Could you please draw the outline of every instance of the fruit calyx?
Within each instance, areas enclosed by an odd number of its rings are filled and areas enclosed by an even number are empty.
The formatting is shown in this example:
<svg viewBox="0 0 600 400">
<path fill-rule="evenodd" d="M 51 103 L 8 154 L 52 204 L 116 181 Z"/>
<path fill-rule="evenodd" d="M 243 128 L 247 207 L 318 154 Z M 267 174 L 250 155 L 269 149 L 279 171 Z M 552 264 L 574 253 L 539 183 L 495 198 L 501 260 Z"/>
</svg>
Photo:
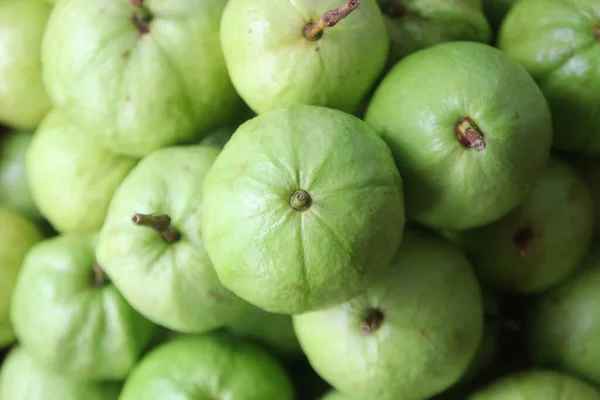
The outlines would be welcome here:
<svg viewBox="0 0 600 400">
<path fill-rule="evenodd" d="M 361 331 L 364 335 L 368 335 L 374 332 L 379 329 L 382 324 L 384 319 L 384 315 L 382 311 L 376 308 L 369 308 L 365 316 L 361 322 Z"/>
<path fill-rule="evenodd" d="M 311 204 L 311 198 L 309 194 L 303 190 L 299 189 L 294 191 L 290 198 L 289 203 L 292 208 L 297 211 L 303 211 L 309 208 Z"/>
<path fill-rule="evenodd" d="M 486 147 L 486 143 L 480 130 L 473 120 L 468 117 L 463 117 L 457 124 L 455 129 L 457 137 L 461 144 L 466 148 L 472 148 L 479 152 L 479 151 L 483 151 Z"/>
<path fill-rule="evenodd" d="M 103 286 L 107 284 L 110 281 L 105 273 L 97 261 L 94 261 L 93 264 L 94 277 L 93 280 L 94 286 L 98 288 Z"/>
<path fill-rule="evenodd" d="M 360 4 L 360 0 L 348 0 L 347 2 L 338 8 L 327 12 L 316 22 L 307 24 L 304 28 L 303 33 L 305 38 L 311 41 L 315 41 L 321 38 L 325 29 L 330 28 L 334 26 L 353 12 Z"/>
<path fill-rule="evenodd" d="M 129 2 L 135 9 L 135 13 L 132 19 L 138 29 L 142 34 L 146 34 L 150 32 L 149 26 L 153 18 L 153 16 L 149 9 L 143 5 L 143 0 L 129 0 Z"/>
<path fill-rule="evenodd" d="M 530 248 L 531 242 L 533 241 L 534 233 L 531 227 L 525 227 L 518 230 L 513 237 L 513 243 L 517 246 L 519 253 L 522 258 L 526 257 Z"/>
<path fill-rule="evenodd" d="M 134 224 L 140 226 L 148 227 L 153 229 L 157 232 L 169 243 L 174 243 L 180 239 L 180 233 L 171 226 L 171 218 L 167 215 L 152 215 L 135 213 L 131 219 Z"/>
</svg>

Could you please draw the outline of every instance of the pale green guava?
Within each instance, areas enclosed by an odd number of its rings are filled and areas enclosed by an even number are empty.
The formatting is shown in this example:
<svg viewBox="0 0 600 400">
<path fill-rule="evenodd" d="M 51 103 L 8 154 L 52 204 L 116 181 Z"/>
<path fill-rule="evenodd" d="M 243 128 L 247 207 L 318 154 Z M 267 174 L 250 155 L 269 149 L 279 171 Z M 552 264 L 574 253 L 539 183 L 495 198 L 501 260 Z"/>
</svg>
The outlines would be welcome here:
<svg viewBox="0 0 600 400">
<path fill-rule="evenodd" d="M 175 144 L 196 142 L 229 118 L 239 105 L 240 100 L 230 81 L 220 45 L 219 32 L 221 16 L 227 0 L 105 0 L 100 2 L 84 0 L 62 0 L 54 6 L 42 43 L 42 54 L 44 81 L 54 106 L 63 108 L 72 122 L 88 135 L 94 136 L 100 144 L 116 152 L 132 156 L 144 156 L 156 149 Z"/>
<path fill-rule="evenodd" d="M 319 375 L 341 393 L 359 398 L 385 400 L 422 400 L 442 392 L 458 381 L 467 370 L 476 353 L 482 338 L 484 313 L 480 288 L 472 266 L 459 248 L 446 240 L 426 231 L 409 228 L 396 255 L 389 268 L 382 272 L 363 294 L 349 301 L 324 310 L 293 316 L 294 326 L 299 342 L 310 363 Z"/>
<path fill-rule="evenodd" d="M 234 321 L 251 309 L 250 305 L 229 291 L 220 283 L 209 256 L 204 248 L 200 220 L 203 210 L 203 183 L 206 175 L 220 151 L 217 147 L 196 146 L 170 147 L 158 150 L 143 158 L 122 183 L 112 198 L 105 223 L 101 229 L 98 250 L 98 260 L 111 279 L 132 306 L 142 314 L 157 324 L 179 332 L 201 333 L 223 326 Z"/>
<path fill-rule="evenodd" d="M 26 172 L 30 190 L 34 200 L 40 211 L 56 230 L 62 233 L 76 233 L 83 234 L 97 232 L 103 225 L 111 198 L 122 181 L 136 164 L 137 159 L 117 154 L 99 145 L 97 140 L 75 126 L 66 114 L 58 110 L 52 110 L 44 119 L 34 134 L 26 154 Z"/>
<path fill-rule="evenodd" d="M 205 181 L 202 221 L 203 240 L 222 284 L 247 301 L 271 313 L 295 314 L 327 307 L 350 299 L 363 291 L 374 276 L 387 267 L 401 241 L 404 224 L 404 209 L 401 178 L 389 149 L 381 139 L 360 119 L 340 111 L 312 105 L 296 105 L 278 109 L 261 115 L 243 124 L 234 134 L 217 158 Z"/>
</svg>

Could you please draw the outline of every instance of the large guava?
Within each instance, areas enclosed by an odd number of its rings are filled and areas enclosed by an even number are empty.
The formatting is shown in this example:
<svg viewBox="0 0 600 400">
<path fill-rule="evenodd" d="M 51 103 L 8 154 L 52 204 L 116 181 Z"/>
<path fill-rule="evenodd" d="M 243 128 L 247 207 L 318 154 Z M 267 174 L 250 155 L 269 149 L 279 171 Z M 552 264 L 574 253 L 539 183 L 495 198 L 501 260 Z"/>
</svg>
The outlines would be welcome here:
<svg viewBox="0 0 600 400">
<path fill-rule="evenodd" d="M 293 319 L 296 334 L 303 350 L 316 372 L 341 393 L 361 399 L 394 400 L 423 400 L 442 392 L 458 381 L 465 372 L 474 358 L 482 338 L 484 313 L 480 288 L 472 266 L 462 251 L 456 246 L 434 234 L 413 228 L 409 228 L 391 265 L 359 296 L 349 301 L 324 310 L 295 315 Z"/>
<path fill-rule="evenodd" d="M 105 0 L 100 2 L 84 0 L 61 0 L 54 5 L 42 42 L 42 57 L 44 82 L 54 106 L 63 108 L 69 119 L 86 134 L 92 135 L 104 146 L 118 153 L 134 156 L 143 156 L 156 149 L 175 144 L 196 142 L 230 117 L 239 105 L 239 99 L 229 78 L 221 48 L 219 36 L 221 16 L 227 0 Z"/>
<path fill-rule="evenodd" d="M 533 79 L 521 65 L 510 59 L 499 50 L 485 44 L 473 42 L 451 42 L 436 45 L 407 56 L 394 67 L 376 90 L 364 118 L 388 144 L 394 155 L 405 185 L 407 216 L 417 222 L 434 228 L 462 230 L 486 225 L 503 216 L 523 202 L 540 176 L 549 158 L 552 138 L 551 117 L 547 102 Z"/>
<path fill-rule="evenodd" d="M 206 248 L 223 285 L 247 301 L 269 312 L 285 314 L 295 314 L 327 307 L 358 295 L 366 288 L 370 280 L 388 265 L 401 242 L 404 224 L 402 182 L 389 148 L 361 119 L 340 111 L 317 106 L 293 105 L 263 114 L 243 124 L 234 134 L 217 158 L 206 178 L 203 203 L 202 228 Z"/>
<path fill-rule="evenodd" d="M 506 16 L 499 33 L 498 46 L 509 57 L 521 63 L 536 80 L 548 101 L 552 112 L 554 131 L 554 147 L 559 150 L 600 155 L 600 5 L 597 0 L 524 0 L 516 2 Z"/>
</svg>

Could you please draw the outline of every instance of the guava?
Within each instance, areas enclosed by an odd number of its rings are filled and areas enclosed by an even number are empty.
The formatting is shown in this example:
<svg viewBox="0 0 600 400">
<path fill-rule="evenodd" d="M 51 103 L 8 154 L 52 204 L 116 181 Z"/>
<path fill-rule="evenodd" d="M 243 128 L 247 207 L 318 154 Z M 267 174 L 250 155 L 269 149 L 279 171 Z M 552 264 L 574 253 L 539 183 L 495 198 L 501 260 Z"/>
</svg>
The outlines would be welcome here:
<svg viewBox="0 0 600 400">
<path fill-rule="evenodd" d="M 170 0 L 166 1 L 138 0 L 106 0 L 98 3 L 85 0 L 61 0 L 54 6 L 42 43 L 42 54 L 44 81 L 53 104 L 64 109 L 69 119 L 84 132 L 93 137 L 103 146 L 117 153 L 139 157 L 144 156 L 156 149 L 176 144 L 196 142 L 229 118 L 239 107 L 240 100 L 231 83 L 221 49 L 219 35 L 220 19 L 227 0 Z"/>
<path fill-rule="evenodd" d="M 126 377 L 153 336 L 155 326 L 145 319 L 133 309 L 110 281 L 95 259 L 97 234 L 83 235 L 68 234 L 46 239 L 33 246 L 25 259 L 13 293 L 10 315 L 16 335 L 20 343 L 34 359 L 46 368 L 75 380 L 121 380 Z"/>
<path fill-rule="evenodd" d="M 585 260 L 575 274 L 555 288 L 534 299 L 527 309 L 527 345 L 529 355 L 534 365 L 554 368 L 578 375 L 596 384 L 600 384 L 600 319 L 600 243 L 595 242 Z"/>
<path fill-rule="evenodd" d="M 373 278 L 389 264 L 402 239 L 404 216 L 402 181 L 389 148 L 362 120 L 341 111 L 310 105 L 292 105 L 262 114 L 241 125 L 219 155 L 205 179 L 202 221 L 203 240 L 222 284 L 247 301 L 268 312 L 292 315 L 327 307 L 359 295 Z"/>
<path fill-rule="evenodd" d="M 553 118 L 554 136 L 553 147 L 558 150 L 583 154 L 600 154 L 600 114 L 599 109 L 600 100 L 600 10 L 597 0 L 524 0 L 516 3 L 509 11 L 501 27 L 498 38 L 498 47 L 510 58 L 522 64 L 536 80 L 549 103 Z"/>
<path fill-rule="evenodd" d="M 390 52 L 387 64 L 391 67 L 405 56 L 440 43 L 456 41 L 471 41 L 487 43 L 491 42 L 491 28 L 483 12 L 481 0 L 384 0 L 380 1 L 390 40 Z"/>
<path fill-rule="evenodd" d="M 359 398 L 386 400 L 421 400 L 442 392 L 460 379 L 474 357 L 482 338 L 484 316 L 481 291 L 472 266 L 459 248 L 446 240 L 426 231 L 411 228 L 406 230 L 402 243 L 390 266 L 359 296 L 349 301 L 324 310 L 293 316 L 294 327 L 301 346 L 312 366 L 319 375 L 341 393 Z"/>
<path fill-rule="evenodd" d="M 229 0 L 223 15 L 221 29 L 221 40 L 226 64 L 234 86 L 247 105 L 258 114 L 280 107 L 297 104 L 304 104 L 328 107 L 351 113 L 356 109 L 384 68 L 388 54 L 389 43 L 385 25 L 381 12 L 375 0 L 320 0 L 287 1 L 273 0 Z"/>
<path fill-rule="evenodd" d="M 545 170 L 524 202 L 517 208 L 496 222 L 481 228 L 459 232 L 454 235 L 473 263 L 480 279 L 486 284 L 513 293 L 530 294 L 543 292 L 567 278 L 582 262 L 593 240 L 594 226 L 594 205 L 590 190 L 577 171 L 563 160 L 553 157 L 548 163 Z"/>
<path fill-rule="evenodd" d="M 466 400 L 514 400 L 518 399 L 561 400 L 600 400 L 600 392 L 594 387 L 588 383 L 577 378 L 561 372 L 551 370 L 539 369 L 531 369 L 514 372 L 498 378 L 469 396 Z"/>
<path fill-rule="evenodd" d="M 225 334 L 208 333 L 201 335 L 192 335 L 174 339 L 154 349 L 143 358 L 126 380 L 119 400 L 157 400 L 162 399 L 201 400 L 217 399 L 240 400 L 264 400 L 268 399 L 291 400 L 294 396 L 291 382 L 279 363 L 272 355 L 258 346 Z"/>
<path fill-rule="evenodd" d="M 95 382 L 74 380 L 69 377 L 57 374 L 53 371 L 41 365 L 21 346 L 15 346 L 9 353 L 0 370 L 0 399 L 13 400 L 55 400 L 59 399 L 70 400 L 117 400 L 120 390 L 120 385 L 116 383 Z"/>
<path fill-rule="evenodd" d="M 137 159 L 117 154 L 99 145 L 98 141 L 88 135 L 72 123 L 69 117 L 61 110 L 52 110 L 46 116 L 34 134 L 26 154 L 26 173 L 29 187 L 35 202 L 42 214 L 58 232 L 84 234 L 98 232 L 103 225 L 111 198 L 120 184 L 137 163 Z"/>
<path fill-rule="evenodd" d="M 552 139 L 551 117 L 547 103 L 533 79 L 521 65 L 510 59 L 499 50 L 485 44 L 473 42 L 450 42 L 436 45 L 412 54 L 402 60 L 389 72 L 375 92 L 364 119 L 386 142 L 391 149 L 405 184 L 406 213 L 409 218 L 430 228 L 463 230 L 486 225 L 502 217 L 523 202 L 540 176 L 549 158 Z"/>
<path fill-rule="evenodd" d="M 287 358 L 295 358 L 303 355 L 294 330 L 291 316 L 287 315 L 270 313 L 263 310 L 257 307 L 253 307 L 240 318 L 228 325 L 229 332 L 245 338 L 254 340 L 266 346 L 271 350 Z"/>
<path fill-rule="evenodd" d="M 508 12 L 517 0 L 482 0 L 482 4 L 484 13 L 491 26 L 494 31 L 498 30 L 505 18 Z"/>
<path fill-rule="evenodd" d="M 176 146 L 157 150 L 142 159 L 121 184 L 111 201 L 105 223 L 101 229 L 98 250 L 98 260 L 114 283 L 132 306 L 147 318 L 160 325 L 176 331 L 192 333 L 202 333 L 225 325 L 236 320 L 251 309 L 250 305 L 223 287 L 218 278 L 212 263 L 204 247 L 200 221 L 203 210 L 203 183 L 208 172 L 220 151 L 217 147 L 197 146 Z"/>
<path fill-rule="evenodd" d="M 595 234 L 600 233 L 600 161 L 600 157 L 588 156 L 576 156 L 568 160 L 578 171 L 590 190 L 594 204 L 594 224 Z"/>
<path fill-rule="evenodd" d="M 32 197 L 26 173 L 26 152 L 32 139 L 32 133 L 28 131 L 10 131 L 0 136 L 0 204 L 19 212 L 37 222 L 41 219 L 41 215 Z"/>
<path fill-rule="evenodd" d="M 19 129 L 31 129 L 36 127 L 45 115 L 52 107 L 42 79 L 41 47 L 42 39 L 52 7 L 43 1 L 37 0 L 2 0 L 0 6 L 0 123 Z"/>
<path fill-rule="evenodd" d="M 15 284 L 19 275 L 23 261 L 33 245 L 42 240 L 43 236 L 40 230 L 30 219 L 19 213 L 0 204 L 0 250 L 0 349 L 12 343 L 15 339 L 15 334 L 10 319 L 10 308 Z"/>
</svg>

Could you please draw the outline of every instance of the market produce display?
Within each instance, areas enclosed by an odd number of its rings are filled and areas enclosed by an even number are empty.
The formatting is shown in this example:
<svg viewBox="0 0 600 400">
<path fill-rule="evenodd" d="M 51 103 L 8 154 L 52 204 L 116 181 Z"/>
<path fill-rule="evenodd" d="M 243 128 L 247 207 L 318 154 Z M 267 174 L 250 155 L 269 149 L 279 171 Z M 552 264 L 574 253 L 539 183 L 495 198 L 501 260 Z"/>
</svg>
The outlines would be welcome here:
<svg viewBox="0 0 600 400">
<path fill-rule="evenodd" d="M 0 400 L 600 400 L 600 0 L 0 0 Z"/>
</svg>

